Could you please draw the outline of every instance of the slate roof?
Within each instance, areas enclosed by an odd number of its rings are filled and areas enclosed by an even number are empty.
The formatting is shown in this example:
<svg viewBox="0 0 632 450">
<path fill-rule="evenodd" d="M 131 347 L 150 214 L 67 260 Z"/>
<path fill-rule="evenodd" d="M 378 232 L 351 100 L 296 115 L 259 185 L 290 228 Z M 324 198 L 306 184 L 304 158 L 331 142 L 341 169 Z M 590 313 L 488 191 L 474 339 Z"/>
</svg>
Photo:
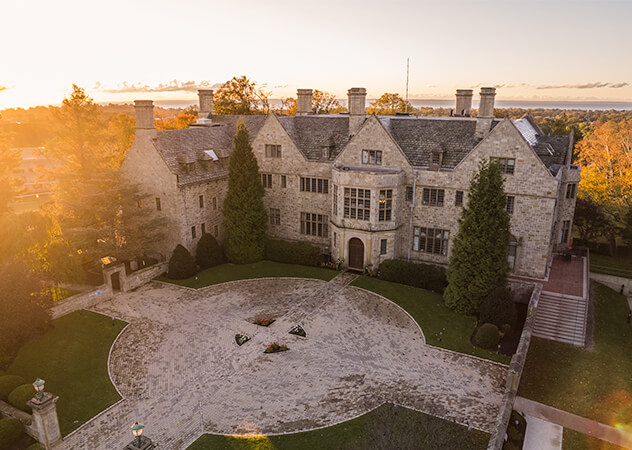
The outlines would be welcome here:
<svg viewBox="0 0 632 450">
<path fill-rule="evenodd" d="M 531 116 L 526 115 L 519 119 L 513 119 L 512 121 L 517 128 L 529 143 L 546 166 L 550 168 L 554 164 L 562 165 L 567 163 L 566 160 L 570 143 L 570 136 L 550 135 L 545 135 Z"/>
<path fill-rule="evenodd" d="M 213 116 L 213 126 L 193 126 L 187 129 L 167 130 L 158 131 L 154 142 L 155 148 L 159 151 L 172 173 L 177 175 L 179 185 L 193 184 L 228 175 L 228 158 L 232 151 L 237 122 L 243 117 L 237 116 Z M 266 119 L 266 116 L 243 116 L 250 133 L 251 140 L 253 140 Z M 208 156 L 203 154 L 204 150 L 213 150 L 219 159 L 218 161 L 212 161 Z M 187 170 L 186 162 L 192 163 Z"/>
<path fill-rule="evenodd" d="M 323 146 L 330 148 L 330 158 L 332 159 L 338 155 L 349 139 L 349 115 L 309 115 L 307 116 L 281 116 L 277 118 L 298 147 L 308 159 L 313 160 L 321 159 L 322 151 Z"/>
<path fill-rule="evenodd" d="M 472 149 L 480 140 L 475 137 L 476 123 L 474 119 L 412 117 L 382 116 L 378 118 L 403 151 L 413 166 L 430 166 L 431 152 L 444 152 L 442 168 L 454 168 Z"/>
</svg>

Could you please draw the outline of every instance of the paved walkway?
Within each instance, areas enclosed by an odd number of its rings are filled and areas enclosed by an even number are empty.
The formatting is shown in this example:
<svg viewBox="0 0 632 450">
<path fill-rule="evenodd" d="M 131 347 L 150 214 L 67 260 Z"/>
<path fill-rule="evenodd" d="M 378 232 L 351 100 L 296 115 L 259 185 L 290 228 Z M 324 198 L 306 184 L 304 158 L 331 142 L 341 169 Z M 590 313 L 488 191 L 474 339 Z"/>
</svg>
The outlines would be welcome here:
<svg viewBox="0 0 632 450">
<path fill-rule="evenodd" d="M 492 430 L 502 398 L 507 367 L 501 365 L 426 345 L 424 336 L 418 326 L 402 309 L 374 294 L 347 286 L 353 275 L 344 274 L 328 283 L 319 280 L 287 279 L 249 280 L 208 287 L 197 291 L 159 283 L 151 283 L 133 292 L 119 294 L 98 306 L 96 310 L 131 322 L 112 348 L 110 368 L 113 381 L 125 399 L 66 438 L 59 449 L 121 449 L 131 438 L 129 427 L 135 420 L 144 423 L 147 435 L 159 443 L 162 449 L 183 449 L 204 432 L 243 435 L 293 432 L 331 425 L 367 412 L 387 401 L 393 402 L 486 431 Z M 287 344 L 290 351 L 264 355 L 263 350 L 272 340 Z M 251 322 L 262 315 L 278 319 L 268 328 L 256 326 Z M 298 322 L 307 331 L 307 339 L 292 335 L 287 332 Z M 235 333 L 245 333 L 252 339 L 240 347 L 234 342 Z"/>
<path fill-rule="evenodd" d="M 586 297 L 587 293 L 584 288 L 584 269 L 585 257 L 572 256 L 570 261 L 566 261 L 558 256 L 553 259 L 548 281 L 543 282 L 543 291 L 580 297 Z"/>
<path fill-rule="evenodd" d="M 517 397 L 514 406 L 515 410 L 529 416 L 544 420 L 594 437 L 625 448 L 632 448 L 632 434 L 604 424 L 561 410 L 521 397 Z"/>
</svg>

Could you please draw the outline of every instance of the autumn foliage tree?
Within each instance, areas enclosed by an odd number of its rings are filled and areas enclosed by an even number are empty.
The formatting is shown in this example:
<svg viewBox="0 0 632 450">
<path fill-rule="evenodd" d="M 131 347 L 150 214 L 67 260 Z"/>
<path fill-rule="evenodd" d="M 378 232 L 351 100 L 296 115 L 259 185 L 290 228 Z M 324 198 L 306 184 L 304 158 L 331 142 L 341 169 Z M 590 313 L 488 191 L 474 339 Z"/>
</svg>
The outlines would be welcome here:
<svg viewBox="0 0 632 450">
<path fill-rule="evenodd" d="M 252 81 L 245 76 L 234 77 L 223 84 L 221 88 L 215 92 L 214 99 L 214 107 L 216 114 L 234 115 L 267 114 L 270 110 L 268 99 L 268 94 L 261 88 L 257 86 L 256 82 Z"/>
<path fill-rule="evenodd" d="M 198 109 L 194 106 L 190 106 L 182 111 L 178 116 L 166 118 L 162 120 L 158 120 L 156 123 L 156 129 L 161 130 L 179 129 L 188 128 L 191 123 L 195 122 L 198 118 Z"/>
<path fill-rule="evenodd" d="M 399 112 L 412 111 L 412 109 L 400 95 L 396 93 L 384 93 L 380 98 L 371 103 L 367 109 L 367 113 L 379 115 L 394 115 Z"/>
<path fill-rule="evenodd" d="M 21 158 L 20 152 L 12 148 L 10 136 L 6 133 L 0 132 L 0 217 L 9 211 L 9 205 L 19 190 L 20 180 L 16 175 L 17 170 L 19 166 Z"/>
<path fill-rule="evenodd" d="M 594 124 L 588 134 L 578 145 L 577 160 L 582 166 L 582 175 L 579 187 L 579 194 L 581 198 L 589 199 L 600 205 L 607 218 L 618 226 L 610 231 L 608 237 L 610 244 L 611 254 L 615 255 L 617 230 L 623 226 L 625 216 L 632 205 L 632 119 L 618 121 L 611 120 Z"/>
</svg>

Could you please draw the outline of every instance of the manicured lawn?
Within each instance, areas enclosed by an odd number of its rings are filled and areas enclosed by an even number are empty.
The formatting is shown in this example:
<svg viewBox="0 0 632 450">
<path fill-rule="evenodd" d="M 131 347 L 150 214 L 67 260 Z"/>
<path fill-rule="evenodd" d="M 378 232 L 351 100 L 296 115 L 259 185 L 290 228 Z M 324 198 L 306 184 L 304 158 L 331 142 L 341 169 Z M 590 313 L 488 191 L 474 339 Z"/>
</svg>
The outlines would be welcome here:
<svg viewBox="0 0 632 450">
<path fill-rule="evenodd" d="M 61 431 L 64 436 L 121 398 L 110 381 L 107 369 L 107 359 L 112 342 L 125 326 L 125 322 L 88 311 L 78 311 L 53 321 L 53 328 L 41 336 L 29 342 L 20 349 L 16 358 L 6 373 L 21 375 L 28 383 L 39 377 L 46 381 L 45 390 L 59 396 L 57 407 Z"/>
<path fill-rule="evenodd" d="M 519 390 L 518 395 L 588 418 L 610 425 L 617 423 L 632 425 L 632 327 L 626 324 L 628 305 L 625 297 L 603 285 L 595 283 L 594 290 L 595 321 L 594 350 L 587 350 L 564 344 L 542 339 L 534 338 L 529 350 Z"/>
<path fill-rule="evenodd" d="M 363 276 L 356 279 L 351 285 L 372 291 L 385 297 L 396 303 L 408 312 L 420 326 L 429 344 L 467 354 L 507 364 L 510 362 L 510 357 L 476 347 L 471 344 L 470 338 L 476 326 L 477 321 L 475 317 L 457 314 L 445 306 L 442 296 L 436 293 L 419 288 Z"/>
<path fill-rule="evenodd" d="M 400 407 L 384 405 L 374 411 L 352 420 L 320 430 L 277 436 L 262 436 L 245 438 L 216 435 L 204 435 L 187 448 L 191 450 L 232 449 L 243 449 L 310 450 L 378 448 L 453 449 L 459 448 L 468 449 L 486 449 L 489 439 L 488 434 L 475 430 L 468 431 L 466 427 L 435 417 Z"/>
<path fill-rule="evenodd" d="M 603 450 L 624 450 L 624 448 L 596 438 L 565 428 L 563 432 L 563 437 L 562 450 L 592 450 L 596 449 Z"/>
<path fill-rule="evenodd" d="M 193 277 L 183 280 L 171 280 L 165 277 L 158 277 L 157 280 L 163 281 L 194 288 L 199 288 L 225 282 L 246 279 L 272 277 L 288 277 L 313 278 L 328 281 L 335 277 L 339 272 L 333 270 L 314 267 L 280 263 L 271 261 L 260 261 L 255 263 L 240 265 L 228 263 L 204 270 Z"/>
<path fill-rule="evenodd" d="M 632 262 L 631 260 L 618 257 L 613 257 L 591 253 L 590 256 L 590 271 L 592 272 L 605 274 L 629 278 L 632 278 Z"/>
</svg>

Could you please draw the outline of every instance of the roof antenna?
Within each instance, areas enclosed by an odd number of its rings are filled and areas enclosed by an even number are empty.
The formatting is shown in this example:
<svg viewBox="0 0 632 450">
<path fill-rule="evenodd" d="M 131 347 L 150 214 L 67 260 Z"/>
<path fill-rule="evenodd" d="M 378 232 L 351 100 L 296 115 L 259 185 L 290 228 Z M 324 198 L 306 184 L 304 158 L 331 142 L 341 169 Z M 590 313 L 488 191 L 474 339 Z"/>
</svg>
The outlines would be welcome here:
<svg viewBox="0 0 632 450">
<path fill-rule="evenodd" d="M 409 57 L 407 57 L 407 69 L 406 88 L 406 97 L 405 112 L 408 113 L 408 95 L 409 77 Z"/>
</svg>

